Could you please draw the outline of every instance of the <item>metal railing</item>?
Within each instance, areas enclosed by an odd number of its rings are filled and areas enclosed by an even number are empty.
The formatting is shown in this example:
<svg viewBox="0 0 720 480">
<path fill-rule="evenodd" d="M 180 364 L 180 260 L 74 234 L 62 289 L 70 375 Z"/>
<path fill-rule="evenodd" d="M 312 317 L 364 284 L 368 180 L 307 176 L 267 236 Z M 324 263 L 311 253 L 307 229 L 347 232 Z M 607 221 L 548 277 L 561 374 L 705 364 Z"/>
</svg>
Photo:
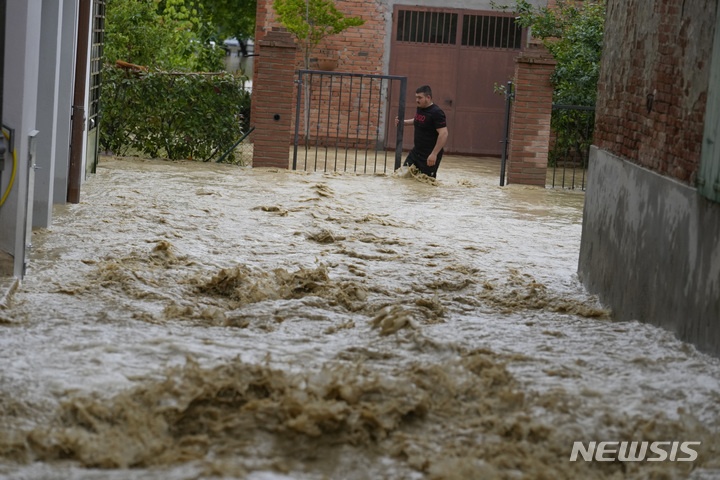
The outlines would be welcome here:
<svg viewBox="0 0 720 480">
<path fill-rule="evenodd" d="M 570 189 L 580 188 L 584 191 L 590 150 L 593 139 L 595 110 L 595 106 L 552 105 L 551 134 L 548 157 L 548 168 L 552 170 L 550 185 Z"/>
<path fill-rule="evenodd" d="M 391 99 L 397 99 L 397 116 L 403 119 L 407 89 L 407 78 L 401 76 L 343 73 L 324 71 L 300 70 L 298 74 L 292 168 L 296 170 L 350 171 L 360 173 L 383 173 L 399 168 L 402 158 L 403 122 L 395 126 L 394 119 L 396 115 L 392 112 Z M 396 129 L 394 145 L 391 140 L 391 129 Z M 388 156 L 393 149 L 394 155 Z"/>
<path fill-rule="evenodd" d="M 512 101 L 514 98 L 513 83 L 509 80 L 505 87 L 504 93 L 505 95 L 505 110 L 504 119 L 503 140 L 500 141 L 503 145 L 501 161 L 500 186 L 505 186 L 505 181 L 507 157 L 508 151 L 510 119 L 511 113 Z"/>
</svg>

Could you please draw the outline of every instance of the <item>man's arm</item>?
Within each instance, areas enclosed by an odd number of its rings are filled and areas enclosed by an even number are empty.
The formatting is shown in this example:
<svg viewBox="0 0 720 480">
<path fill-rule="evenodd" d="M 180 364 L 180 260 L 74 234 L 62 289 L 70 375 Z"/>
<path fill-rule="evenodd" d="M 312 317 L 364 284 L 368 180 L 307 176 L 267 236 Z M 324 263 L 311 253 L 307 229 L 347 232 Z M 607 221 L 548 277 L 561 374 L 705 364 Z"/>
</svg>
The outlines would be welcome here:
<svg viewBox="0 0 720 480">
<path fill-rule="evenodd" d="M 435 146 L 433 150 L 427 159 L 427 166 L 434 166 L 436 162 L 437 156 L 440 151 L 445 145 L 447 141 L 448 137 L 448 131 L 447 127 L 437 129 L 438 135 Z"/>
<path fill-rule="evenodd" d="M 412 118 L 408 119 L 404 119 L 403 123 L 407 126 L 413 126 L 414 124 L 414 119 Z M 395 118 L 395 125 L 397 126 L 399 123 L 399 118 L 397 115 Z"/>
</svg>

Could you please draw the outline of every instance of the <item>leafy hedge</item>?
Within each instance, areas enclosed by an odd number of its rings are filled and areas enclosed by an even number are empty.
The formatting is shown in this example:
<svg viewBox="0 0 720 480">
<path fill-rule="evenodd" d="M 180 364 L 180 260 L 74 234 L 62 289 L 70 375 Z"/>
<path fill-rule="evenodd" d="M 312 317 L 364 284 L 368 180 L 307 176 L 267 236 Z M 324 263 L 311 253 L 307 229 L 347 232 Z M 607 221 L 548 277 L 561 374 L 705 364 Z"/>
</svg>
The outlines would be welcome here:
<svg viewBox="0 0 720 480">
<path fill-rule="evenodd" d="M 107 65 L 104 67 L 101 98 L 100 145 L 102 150 L 110 150 L 121 156 L 130 152 L 150 157 L 165 157 L 173 160 L 186 159 L 208 161 L 230 149 L 249 127 L 250 95 L 244 88 L 245 77 L 225 73 L 215 74 L 179 74 L 160 71 L 135 72 Z M 231 154 L 227 161 L 234 161 Z"/>
</svg>

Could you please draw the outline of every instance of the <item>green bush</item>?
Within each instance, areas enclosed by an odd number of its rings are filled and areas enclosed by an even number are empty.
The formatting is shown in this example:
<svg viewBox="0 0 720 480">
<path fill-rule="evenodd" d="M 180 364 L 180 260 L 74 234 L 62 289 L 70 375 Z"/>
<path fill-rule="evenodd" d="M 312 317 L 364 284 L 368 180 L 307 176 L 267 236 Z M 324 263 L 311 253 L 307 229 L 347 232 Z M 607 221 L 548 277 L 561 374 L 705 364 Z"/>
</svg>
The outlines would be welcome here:
<svg viewBox="0 0 720 480">
<path fill-rule="evenodd" d="M 152 157 L 165 157 L 173 160 L 188 159 L 207 161 L 227 151 L 249 127 L 250 95 L 244 88 L 245 77 L 225 73 L 208 75 L 171 73 L 158 70 L 136 73 L 106 65 L 103 71 L 102 100 L 102 114 L 100 126 L 100 148 L 122 155 L 132 153 Z M 228 161 L 234 160 L 230 154 Z"/>
</svg>

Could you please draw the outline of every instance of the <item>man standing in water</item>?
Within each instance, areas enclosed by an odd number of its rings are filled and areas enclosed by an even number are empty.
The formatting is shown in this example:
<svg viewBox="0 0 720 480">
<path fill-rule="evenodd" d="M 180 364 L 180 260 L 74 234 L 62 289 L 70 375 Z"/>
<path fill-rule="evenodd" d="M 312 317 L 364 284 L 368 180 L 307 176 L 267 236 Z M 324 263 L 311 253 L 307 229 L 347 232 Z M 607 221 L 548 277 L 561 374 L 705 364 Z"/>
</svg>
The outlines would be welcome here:
<svg viewBox="0 0 720 480">
<path fill-rule="evenodd" d="M 414 134 L 414 146 L 403 164 L 407 166 L 415 165 L 421 172 L 430 177 L 435 178 L 443 153 L 443 148 L 447 142 L 448 134 L 445 114 L 442 109 L 433 103 L 431 88 L 427 85 L 423 85 L 416 90 L 416 102 L 418 107 L 414 118 L 404 120 L 404 125 L 413 125 L 415 129 Z M 394 123 L 399 124 L 399 120 L 397 116 Z"/>
</svg>

